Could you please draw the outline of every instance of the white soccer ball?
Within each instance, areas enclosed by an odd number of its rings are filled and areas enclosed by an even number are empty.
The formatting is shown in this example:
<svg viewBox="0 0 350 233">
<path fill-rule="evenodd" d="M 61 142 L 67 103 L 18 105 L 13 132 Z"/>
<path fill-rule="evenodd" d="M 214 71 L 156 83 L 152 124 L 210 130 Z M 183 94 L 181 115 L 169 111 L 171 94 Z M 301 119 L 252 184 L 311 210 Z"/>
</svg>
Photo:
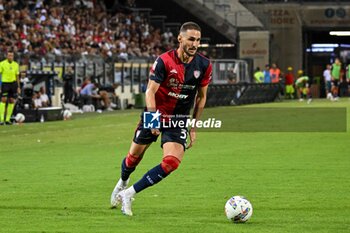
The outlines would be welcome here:
<svg viewBox="0 0 350 233">
<path fill-rule="evenodd" d="M 20 113 L 17 113 L 15 117 L 16 122 L 19 123 L 23 123 L 25 121 L 25 117 L 24 114 Z"/>
<path fill-rule="evenodd" d="M 240 223 L 248 221 L 251 217 L 253 212 L 253 208 L 251 204 L 245 197 L 241 196 L 233 196 L 226 202 L 225 207 L 225 212 L 227 219 L 228 219 L 235 223 Z"/>
<path fill-rule="evenodd" d="M 63 116 L 64 120 L 66 120 L 70 119 L 72 115 L 71 110 L 70 112 L 67 108 L 65 111 L 64 109 Z"/>
</svg>

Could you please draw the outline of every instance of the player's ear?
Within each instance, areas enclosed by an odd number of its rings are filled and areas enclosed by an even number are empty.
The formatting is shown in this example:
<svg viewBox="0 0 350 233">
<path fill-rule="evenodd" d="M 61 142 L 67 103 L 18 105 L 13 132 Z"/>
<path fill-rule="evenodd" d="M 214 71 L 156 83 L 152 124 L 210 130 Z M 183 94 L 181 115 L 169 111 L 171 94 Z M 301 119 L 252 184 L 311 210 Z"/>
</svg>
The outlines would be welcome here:
<svg viewBox="0 0 350 233">
<path fill-rule="evenodd" d="M 181 35 L 178 35 L 178 39 L 177 37 L 179 43 L 181 43 L 182 37 Z"/>
</svg>

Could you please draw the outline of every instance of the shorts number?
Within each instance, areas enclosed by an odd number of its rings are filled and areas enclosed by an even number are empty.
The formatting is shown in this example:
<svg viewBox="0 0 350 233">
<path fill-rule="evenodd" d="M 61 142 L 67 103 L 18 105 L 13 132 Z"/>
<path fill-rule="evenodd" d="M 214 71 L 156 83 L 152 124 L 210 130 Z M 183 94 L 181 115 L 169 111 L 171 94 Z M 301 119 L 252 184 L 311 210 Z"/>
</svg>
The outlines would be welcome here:
<svg viewBox="0 0 350 233">
<path fill-rule="evenodd" d="M 185 129 L 181 129 L 181 134 L 180 138 L 186 140 L 187 138 L 187 130 Z"/>
</svg>

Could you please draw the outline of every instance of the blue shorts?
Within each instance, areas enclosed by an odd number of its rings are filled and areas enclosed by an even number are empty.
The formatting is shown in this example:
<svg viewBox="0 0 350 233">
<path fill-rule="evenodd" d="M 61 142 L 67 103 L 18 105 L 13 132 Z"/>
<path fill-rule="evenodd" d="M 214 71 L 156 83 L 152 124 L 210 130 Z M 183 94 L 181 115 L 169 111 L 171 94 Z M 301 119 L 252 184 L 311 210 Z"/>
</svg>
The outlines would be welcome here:
<svg viewBox="0 0 350 233">
<path fill-rule="evenodd" d="M 185 151 L 187 144 L 186 144 L 188 132 L 187 128 L 162 128 L 164 129 L 160 129 L 161 135 L 161 147 L 163 147 L 163 144 L 167 142 L 175 142 L 180 144 L 183 145 Z M 133 140 L 136 144 L 145 145 L 149 144 L 156 141 L 159 135 L 154 135 L 152 134 L 151 129 L 147 129 L 143 128 L 143 123 L 141 120 L 135 131 L 134 137 Z"/>
</svg>

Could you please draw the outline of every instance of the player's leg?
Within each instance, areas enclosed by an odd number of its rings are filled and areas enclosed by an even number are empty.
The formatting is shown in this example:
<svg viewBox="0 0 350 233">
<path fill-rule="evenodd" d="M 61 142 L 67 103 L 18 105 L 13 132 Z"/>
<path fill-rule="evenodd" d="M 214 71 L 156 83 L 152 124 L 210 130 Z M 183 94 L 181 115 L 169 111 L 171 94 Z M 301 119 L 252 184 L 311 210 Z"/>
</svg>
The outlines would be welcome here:
<svg viewBox="0 0 350 233">
<path fill-rule="evenodd" d="M 298 88 L 299 94 L 299 101 L 303 101 L 304 100 L 303 97 L 304 99 L 303 92 L 303 88 L 301 87 Z"/>
<path fill-rule="evenodd" d="M 100 93 L 99 93 L 104 104 L 104 106 L 107 110 L 110 106 L 110 101 L 108 95 L 109 94 L 105 91 L 100 91 Z"/>
<path fill-rule="evenodd" d="M 338 81 L 336 80 L 333 81 L 332 92 L 333 96 L 333 100 L 337 101 L 339 99 L 338 94 Z"/>
<path fill-rule="evenodd" d="M 304 94 L 307 98 L 308 99 L 307 102 L 309 105 L 312 101 L 312 99 L 311 88 L 310 90 L 308 83 L 305 88 L 305 90 Z"/>
<path fill-rule="evenodd" d="M 333 99 L 332 90 L 332 85 L 331 81 L 326 81 L 326 89 L 327 99 L 331 100 Z"/>
<path fill-rule="evenodd" d="M 17 91 L 18 87 L 17 82 L 14 82 L 9 85 L 10 91 L 9 89 L 8 96 L 9 100 L 7 105 L 6 118 L 5 120 L 6 124 L 11 124 L 10 119 L 12 115 L 15 103 L 15 101 L 17 97 Z"/>
<path fill-rule="evenodd" d="M 8 84 L 6 83 L 2 83 L 1 90 L 1 94 L 0 111 L 0 123 L 2 126 L 5 122 L 5 115 L 6 105 L 8 94 Z"/>
<path fill-rule="evenodd" d="M 0 108 L 0 124 L 4 124 L 5 120 L 4 118 L 5 116 L 4 117 L 5 113 L 6 102 L 7 98 L 6 97 L 2 97 L 1 99 Z"/>
<path fill-rule="evenodd" d="M 127 187 L 131 173 L 135 171 L 136 167 L 142 159 L 145 152 L 151 143 L 157 140 L 157 136 L 153 135 L 150 129 L 142 129 L 142 123 L 141 121 L 135 132 L 133 140 L 128 153 L 126 157 L 122 160 L 121 169 L 121 175 L 111 195 L 111 207 L 114 208 L 119 205 L 121 200 L 118 196 L 119 193 Z"/>
<path fill-rule="evenodd" d="M 7 105 L 6 116 L 5 123 L 7 124 L 11 124 L 10 119 L 12 115 L 14 108 L 15 103 L 15 99 L 13 98 L 9 98 L 8 104 Z"/>
<path fill-rule="evenodd" d="M 291 99 L 294 99 L 294 96 L 295 90 L 293 85 L 291 85 Z"/>
<path fill-rule="evenodd" d="M 144 154 L 149 146 L 151 144 L 145 145 L 141 145 L 134 142 L 132 142 L 127 156 L 122 160 L 121 169 L 121 175 L 111 195 L 111 208 L 113 208 L 117 207 L 120 203 L 120 198 L 118 198 L 118 194 L 123 190 L 126 189 L 129 182 L 129 178 L 131 174 L 131 173 L 135 171 L 136 167 L 142 159 Z"/>
<path fill-rule="evenodd" d="M 171 173 L 177 169 L 179 165 L 183 158 L 186 144 L 187 130 L 185 129 L 176 129 L 172 130 L 162 131 L 162 137 L 163 157 L 162 162 L 144 174 L 144 175 L 140 180 L 130 187 L 124 191 L 120 193 L 122 201 L 122 212 L 126 215 L 132 216 L 131 204 L 131 200 L 135 194 L 140 192 L 145 189 L 156 184 L 161 181 Z"/>
</svg>

